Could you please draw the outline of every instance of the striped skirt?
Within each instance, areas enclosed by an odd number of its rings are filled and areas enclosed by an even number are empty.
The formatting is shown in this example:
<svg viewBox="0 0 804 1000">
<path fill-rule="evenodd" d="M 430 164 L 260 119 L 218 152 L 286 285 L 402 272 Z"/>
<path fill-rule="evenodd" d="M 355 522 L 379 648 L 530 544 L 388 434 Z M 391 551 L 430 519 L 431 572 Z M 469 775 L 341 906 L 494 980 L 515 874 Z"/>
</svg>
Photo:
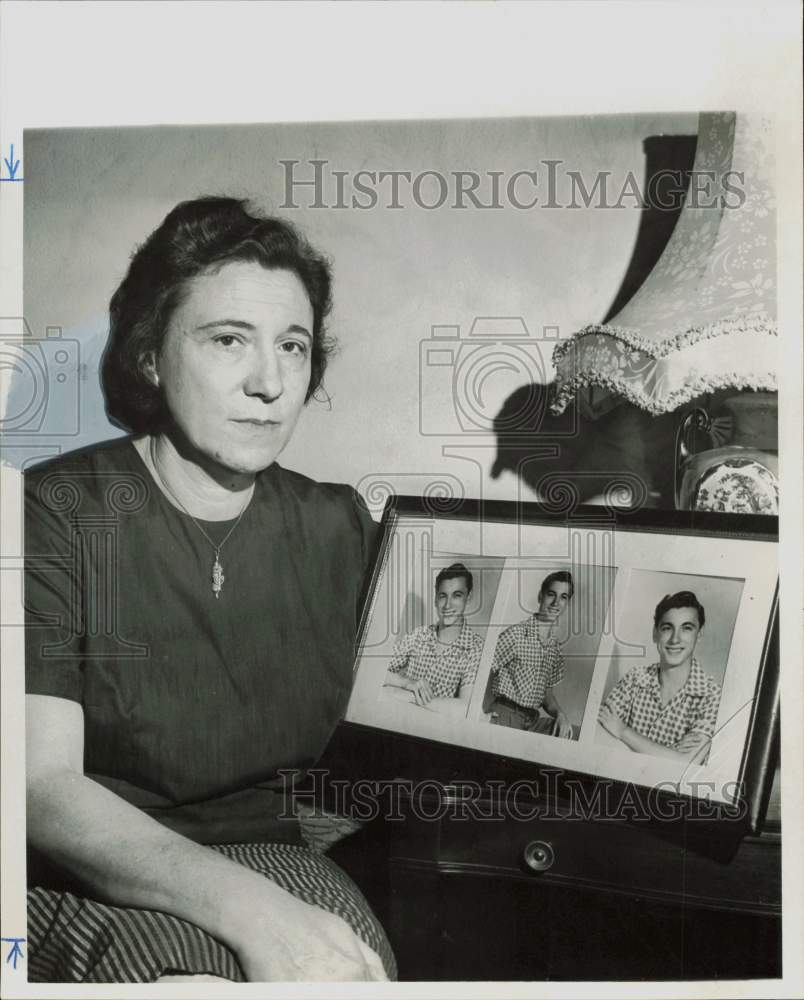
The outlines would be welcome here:
<svg viewBox="0 0 804 1000">
<path fill-rule="evenodd" d="M 162 912 L 112 906 L 67 893 L 36 887 L 28 892 L 28 962 L 30 982 L 153 982 L 164 974 L 206 974 L 241 982 L 246 980 L 232 950 L 192 923 Z M 297 898 L 342 917 L 362 940 L 380 956 L 389 979 L 396 979 L 395 961 L 385 934 L 356 885 L 340 868 L 320 853 L 304 846 L 283 844 L 254 844 L 246 845 L 219 845 L 214 848 L 233 860 L 263 874 Z"/>
</svg>

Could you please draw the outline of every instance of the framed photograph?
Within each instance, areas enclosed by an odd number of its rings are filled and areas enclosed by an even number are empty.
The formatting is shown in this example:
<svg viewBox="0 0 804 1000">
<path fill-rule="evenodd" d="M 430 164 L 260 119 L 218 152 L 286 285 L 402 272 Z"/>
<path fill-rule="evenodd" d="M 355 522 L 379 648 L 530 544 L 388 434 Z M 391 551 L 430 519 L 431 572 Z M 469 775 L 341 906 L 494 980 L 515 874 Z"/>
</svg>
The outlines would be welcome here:
<svg viewBox="0 0 804 1000">
<path fill-rule="evenodd" d="M 778 714 L 778 661 L 772 646 L 778 593 L 776 518 L 581 507 L 559 514 L 546 505 L 467 501 L 439 502 L 401 495 L 388 500 L 383 519 L 383 536 L 364 610 L 347 721 L 359 725 L 730 806 L 743 802 L 755 818 L 769 781 L 768 766 Z"/>
</svg>

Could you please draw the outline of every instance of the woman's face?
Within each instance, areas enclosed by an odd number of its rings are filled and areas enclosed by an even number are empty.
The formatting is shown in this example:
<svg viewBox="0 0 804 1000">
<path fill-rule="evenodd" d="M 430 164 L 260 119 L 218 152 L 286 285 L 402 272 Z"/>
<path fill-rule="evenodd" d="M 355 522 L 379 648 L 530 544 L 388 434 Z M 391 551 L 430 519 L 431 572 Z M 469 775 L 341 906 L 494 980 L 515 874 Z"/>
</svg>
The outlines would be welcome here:
<svg viewBox="0 0 804 1000">
<path fill-rule="evenodd" d="M 154 370 L 172 418 L 195 453 L 199 465 L 242 474 L 254 474 L 271 465 L 289 441 L 303 405 L 310 379 L 313 336 L 313 309 L 302 282 L 289 270 L 268 270 L 253 262 L 232 262 L 211 273 L 194 278 L 184 299 L 172 316 Z"/>
</svg>

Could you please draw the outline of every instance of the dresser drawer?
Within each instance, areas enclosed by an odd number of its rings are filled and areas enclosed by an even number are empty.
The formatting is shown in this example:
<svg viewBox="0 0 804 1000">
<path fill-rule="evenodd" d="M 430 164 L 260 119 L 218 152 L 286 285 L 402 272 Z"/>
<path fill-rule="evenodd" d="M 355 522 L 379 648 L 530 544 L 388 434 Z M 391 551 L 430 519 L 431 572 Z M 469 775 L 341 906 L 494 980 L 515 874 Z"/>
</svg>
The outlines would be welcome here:
<svg viewBox="0 0 804 1000">
<path fill-rule="evenodd" d="M 616 892 L 696 906 L 722 908 L 774 915 L 781 912 L 780 837 L 746 838 L 729 862 L 718 861 L 686 846 L 682 838 L 646 824 L 538 816 L 531 819 L 444 818 L 428 822 L 408 816 L 406 831 L 391 850 L 395 860 L 437 867 L 443 873 L 485 874 Z"/>
<path fill-rule="evenodd" d="M 591 822 L 552 818 L 526 820 L 507 819 L 468 823 L 458 819 L 444 821 L 440 832 L 439 863 L 441 867 L 498 871 L 530 878 L 590 885 L 610 890 L 676 892 L 680 891 L 683 872 L 683 854 L 676 846 L 663 843 L 645 835 L 645 831 L 620 822 L 604 821 Z"/>
</svg>

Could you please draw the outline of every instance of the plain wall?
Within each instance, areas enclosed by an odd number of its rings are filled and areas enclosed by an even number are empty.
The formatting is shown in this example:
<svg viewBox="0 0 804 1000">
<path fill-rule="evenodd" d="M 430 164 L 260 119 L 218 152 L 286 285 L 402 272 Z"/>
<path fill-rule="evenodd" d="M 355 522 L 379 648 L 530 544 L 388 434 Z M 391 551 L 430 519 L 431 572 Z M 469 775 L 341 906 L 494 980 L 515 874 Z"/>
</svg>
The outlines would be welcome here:
<svg viewBox="0 0 804 1000">
<path fill-rule="evenodd" d="M 367 495 L 378 481 L 386 491 L 423 493 L 429 482 L 447 477 L 453 488 L 471 496 L 516 498 L 519 481 L 509 471 L 494 482 L 487 473 L 494 458 L 493 437 L 466 434 L 457 426 L 450 370 L 425 365 L 420 385 L 420 341 L 430 337 L 432 325 L 458 325 L 464 338 L 476 316 L 521 316 L 532 338 L 529 349 L 548 379 L 553 341 L 541 342 L 543 327 L 554 327 L 562 338 L 605 315 L 627 268 L 641 214 L 629 199 L 622 209 L 583 208 L 423 209 L 405 194 L 402 209 L 279 209 L 285 198 L 285 172 L 279 160 L 307 161 L 326 158 L 329 170 L 490 171 L 538 170 L 542 176 L 538 192 L 545 198 L 544 159 L 560 159 L 558 197 L 568 196 L 566 170 L 578 170 L 590 189 L 599 170 L 612 171 L 612 190 L 618 191 L 630 170 L 641 182 L 644 171 L 643 139 L 661 133 L 695 133 L 696 114 L 207 127 L 30 131 L 25 133 L 25 313 L 34 337 L 43 337 L 46 326 L 59 326 L 82 344 L 80 431 L 74 437 L 57 440 L 54 448 L 73 448 L 117 433 L 105 422 L 96 371 L 107 330 L 107 303 L 134 249 L 178 201 L 210 192 L 254 197 L 261 206 L 294 221 L 335 261 L 335 306 L 330 325 L 342 347 L 325 380 L 332 406 L 311 401 L 281 462 L 317 479 L 349 482 Z M 525 370 L 489 370 L 482 386 L 481 415 L 493 416 L 510 391 L 529 380 Z M 374 490 L 376 513 L 383 504 L 382 490 Z M 305 192 L 299 189 L 295 202 L 306 206 Z M 518 195 L 524 199 L 532 189 L 524 182 Z M 420 433 L 420 408 L 429 432 Z"/>
</svg>

